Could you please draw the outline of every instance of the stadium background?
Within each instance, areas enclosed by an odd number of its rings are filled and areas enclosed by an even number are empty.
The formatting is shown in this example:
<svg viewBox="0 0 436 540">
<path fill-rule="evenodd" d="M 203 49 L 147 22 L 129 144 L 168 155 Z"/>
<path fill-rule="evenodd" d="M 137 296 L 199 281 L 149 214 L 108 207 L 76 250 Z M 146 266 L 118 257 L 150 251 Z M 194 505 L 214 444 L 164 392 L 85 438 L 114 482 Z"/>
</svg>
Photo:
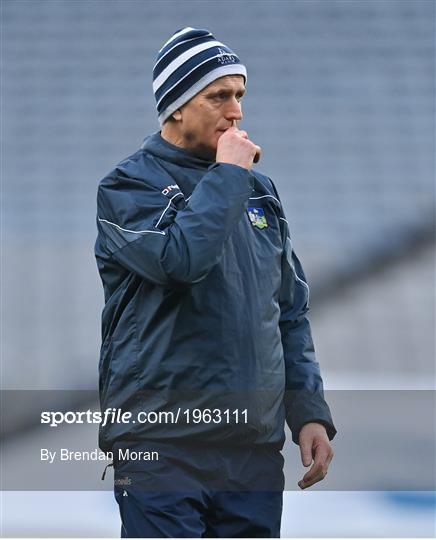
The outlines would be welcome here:
<svg viewBox="0 0 436 540">
<path fill-rule="evenodd" d="M 281 194 L 296 246 L 311 286 L 311 322 L 326 389 L 333 391 L 383 389 L 419 390 L 434 389 L 434 250 L 435 4 L 432 0 L 256 1 L 58 1 L 3 0 L 2 8 L 2 389 L 93 389 L 97 383 L 100 318 L 103 295 L 93 256 L 96 186 L 117 161 L 135 151 L 147 134 L 158 129 L 151 86 L 151 72 L 157 50 L 172 33 L 183 26 L 205 27 L 236 51 L 248 68 L 247 95 L 243 98 L 243 126 L 264 151 L 258 168 L 272 177 Z M 392 492 L 314 492 L 286 492 L 282 536 L 433 535 L 434 523 L 428 496 L 402 497 Z M 115 536 L 119 533 L 117 509 L 110 493 L 3 492 L 3 535 Z M 17 406 L 4 421 L 4 456 L 12 455 L 32 437 L 27 408 Z M 373 421 L 364 426 L 347 426 L 369 439 Z M 27 514 L 26 523 L 17 516 Z"/>
</svg>

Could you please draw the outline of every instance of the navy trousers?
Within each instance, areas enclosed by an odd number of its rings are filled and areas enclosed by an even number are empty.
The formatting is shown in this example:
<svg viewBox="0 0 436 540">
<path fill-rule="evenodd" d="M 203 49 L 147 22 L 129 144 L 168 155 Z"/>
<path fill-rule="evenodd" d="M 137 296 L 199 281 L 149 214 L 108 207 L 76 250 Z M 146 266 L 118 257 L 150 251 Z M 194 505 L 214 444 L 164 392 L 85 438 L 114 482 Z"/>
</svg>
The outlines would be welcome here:
<svg viewBox="0 0 436 540">
<path fill-rule="evenodd" d="M 284 461 L 279 449 L 263 446 L 234 446 L 220 447 L 209 445 L 149 442 L 145 443 L 119 443 L 114 447 L 115 497 L 119 506 L 122 524 L 121 538 L 146 537 L 154 538 L 213 537 L 280 537 L 280 530 L 284 483 L 283 467 Z M 158 451 L 159 459 L 154 461 L 120 460 L 116 458 L 119 448 L 128 448 L 134 452 L 147 451 Z"/>
</svg>

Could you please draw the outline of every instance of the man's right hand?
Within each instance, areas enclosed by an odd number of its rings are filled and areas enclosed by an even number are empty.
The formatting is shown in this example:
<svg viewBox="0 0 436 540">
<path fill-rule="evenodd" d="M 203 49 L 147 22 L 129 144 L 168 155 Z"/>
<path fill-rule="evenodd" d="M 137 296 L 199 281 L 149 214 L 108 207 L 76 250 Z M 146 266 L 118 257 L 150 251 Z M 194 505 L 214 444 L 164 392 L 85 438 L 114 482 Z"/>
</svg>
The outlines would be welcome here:
<svg viewBox="0 0 436 540">
<path fill-rule="evenodd" d="M 248 139 L 248 135 L 244 130 L 239 130 L 236 126 L 232 126 L 225 131 L 218 140 L 216 158 L 216 162 L 233 164 L 250 170 L 254 162 L 258 162 L 261 152 L 261 148 Z"/>
</svg>

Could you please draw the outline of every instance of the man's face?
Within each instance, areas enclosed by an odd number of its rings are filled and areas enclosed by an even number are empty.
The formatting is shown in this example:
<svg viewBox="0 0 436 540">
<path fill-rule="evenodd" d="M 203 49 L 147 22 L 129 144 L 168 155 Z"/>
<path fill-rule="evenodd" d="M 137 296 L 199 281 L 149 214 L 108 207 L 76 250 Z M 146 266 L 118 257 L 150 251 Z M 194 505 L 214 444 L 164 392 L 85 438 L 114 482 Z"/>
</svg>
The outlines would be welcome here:
<svg viewBox="0 0 436 540">
<path fill-rule="evenodd" d="M 241 105 L 240 101 L 245 92 L 244 78 L 239 75 L 230 75 L 219 78 L 207 86 L 180 109 L 180 119 L 178 123 L 182 146 L 192 151 L 199 156 L 214 161 L 217 149 L 218 139 L 227 129 L 233 125 L 234 120 L 238 121 L 242 119 Z"/>
</svg>

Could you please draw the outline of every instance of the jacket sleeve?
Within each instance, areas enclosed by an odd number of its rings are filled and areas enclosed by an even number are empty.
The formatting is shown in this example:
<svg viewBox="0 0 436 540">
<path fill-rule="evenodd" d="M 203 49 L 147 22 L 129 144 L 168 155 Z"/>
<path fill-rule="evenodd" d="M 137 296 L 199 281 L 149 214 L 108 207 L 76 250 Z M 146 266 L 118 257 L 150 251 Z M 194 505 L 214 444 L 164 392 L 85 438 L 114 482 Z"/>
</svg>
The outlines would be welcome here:
<svg viewBox="0 0 436 540">
<path fill-rule="evenodd" d="M 280 330 L 284 354 L 286 378 L 285 395 L 286 420 L 291 432 L 294 443 L 299 444 L 299 434 L 303 425 L 309 422 L 318 422 L 324 425 L 329 439 L 333 439 L 337 431 L 334 426 L 329 408 L 324 398 L 323 383 L 315 353 L 310 324 L 307 315 L 309 308 L 309 287 L 300 261 L 292 246 L 289 231 L 289 227 L 282 210 L 280 219 L 283 244 L 282 263 L 282 280 L 279 298 L 280 312 Z"/>
<path fill-rule="evenodd" d="M 253 188 L 254 176 L 248 170 L 235 165 L 214 163 L 206 172 L 185 204 L 180 190 L 169 198 L 145 180 L 132 178 L 119 174 L 109 182 L 100 184 L 97 200 L 98 214 L 97 222 L 100 238 L 108 253 L 127 269 L 154 283 L 165 286 L 189 285 L 201 281 L 219 260 L 226 240 L 243 215 Z"/>
</svg>

